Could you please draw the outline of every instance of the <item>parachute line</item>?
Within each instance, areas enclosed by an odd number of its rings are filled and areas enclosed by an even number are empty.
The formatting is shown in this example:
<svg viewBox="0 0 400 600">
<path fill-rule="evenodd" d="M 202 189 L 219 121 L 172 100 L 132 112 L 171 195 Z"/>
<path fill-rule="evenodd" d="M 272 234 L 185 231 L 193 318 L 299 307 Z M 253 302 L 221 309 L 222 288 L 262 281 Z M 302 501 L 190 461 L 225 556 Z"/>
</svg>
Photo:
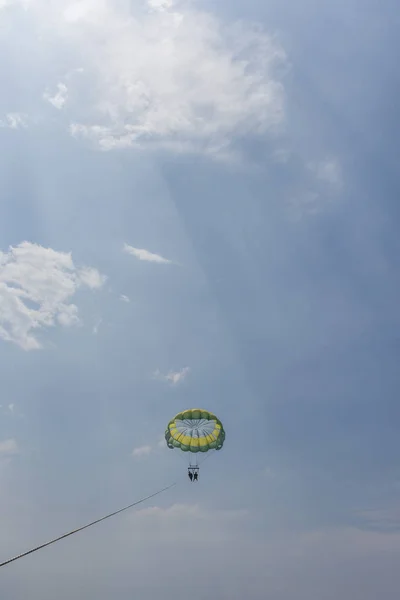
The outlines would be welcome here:
<svg viewBox="0 0 400 600">
<path fill-rule="evenodd" d="M 83 526 L 75 529 L 58 537 L 27 551 L 5 561 L 0 563 L 0 567 L 2 567 L 21 558 L 33 553 L 63 539 L 90 527 L 107 519 L 131 508 L 139 504 L 144 502 L 149 499 L 154 497 L 171 488 L 177 484 L 174 483 L 158 491 L 124 507 L 107 515 L 95 520 L 90 523 Z"/>
</svg>

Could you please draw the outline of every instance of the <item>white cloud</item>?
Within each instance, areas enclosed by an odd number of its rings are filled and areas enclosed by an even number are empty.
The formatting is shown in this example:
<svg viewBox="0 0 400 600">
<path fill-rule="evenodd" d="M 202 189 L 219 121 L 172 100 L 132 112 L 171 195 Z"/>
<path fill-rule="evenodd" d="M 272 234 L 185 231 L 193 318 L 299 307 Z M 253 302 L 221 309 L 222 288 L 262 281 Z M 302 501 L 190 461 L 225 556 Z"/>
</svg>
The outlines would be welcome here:
<svg viewBox="0 0 400 600">
<path fill-rule="evenodd" d="M 185 379 L 190 370 L 190 367 L 186 367 L 177 372 L 171 372 L 166 375 L 166 379 L 172 383 L 172 384 L 176 384 Z"/>
<path fill-rule="evenodd" d="M 135 448 L 132 452 L 132 456 L 135 458 L 141 458 L 148 455 L 152 452 L 152 447 L 149 445 L 143 445 L 143 446 Z"/>
<path fill-rule="evenodd" d="M 7 128 L 15 129 L 26 128 L 27 126 L 27 118 L 26 114 L 13 112 L 7 114 L 4 120 L 0 120 L 0 127 Z"/>
<path fill-rule="evenodd" d="M 126 303 L 130 303 L 130 298 L 127 296 L 123 294 L 121 294 L 119 298 L 120 298 L 120 300 Z"/>
<path fill-rule="evenodd" d="M 15 455 L 19 453 L 19 450 L 18 445 L 15 439 L 11 438 L 0 442 L 0 457 L 9 457 Z"/>
<path fill-rule="evenodd" d="M 6 406 L 0 405 L 0 411 L 1 409 L 3 415 L 12 416 L 19 416 L 19 417 L 23 416 L 17 408 L 15 404 L 14 403 L 10 403 Z"/>
<path fill-rule="evenodd" d="M 44 99 L 46 100 L 56 108 L 59 110 L 61 110 L 66 102 L 68 95 L 68 87 L 63 83 L 61 82 L 57 84 L 57 92 L 52 96 L 49 91 L 45 90 L 47 91 L 43 94 Z"/>
<path fill-rule="evenodd" d="M 85 268 L 81 269 L 76 268 L 72 260 L 71 253 L 61 252 L 25 241 L 15 247 L 11 247 L 7 253 L 0 252 L 0 338 L 16 344 L 26 350 L 38 349 L 42 346 L 33 333 L 43 327 L 49 327 L 57 324 L 68 327 L 79 323 L 78 307 L 68 301 L 82 285 L 94 289 L 101 287 L 105 278 L 94 269 Z"/>
<path fill-rule="evenodd" d="M 311 216 L 315 216 L 321 213 L 336 197 L 343 184 L 343 180 L 341 168 L 337 159 L 330 158 L 319 161 L 306 162 L 305 167 L 308 172 L 312 174 L 312 181 L 308 188 L 302 191 L 298 192 L 297 196 L 290 198 L 288 202 L 291 216 L 295 219 L 300 219 L 306 215 Z"/>
<path fill-rule="evenodd" d="M 321 161 L 313 162 L 309 163 L 309 169 L 315 174 L 316 178 L 322 182 L 326 183 L 333 187 L 340 187 L 342 184 L 342 175 L 341 168 L 337 160 L 333 158 L 329 158 Z"/>
<path fill-rule="evenodd" d="M 60 1 L 53 5 L 46 0 L 36 0 L 27 4 L 23 19 L 30 19 L 29 26 L 40 34 L 41 54 L 57 55 L 60 47 L 69 48 L 79 57 L 81 74 L 80 81 L 68 81 L 68 91 L 78 99 L 69 109 L 71 135 L 88 137 L 104 149 L 128 146 L 166 148 L 176 151 L 203 152 L 217 158 L 221 152 L 226 158 L 233 139 L 250 135 L 262 136 L 278 130 L 284 120 L 284 92 L 277 69 L 286 64 L 286 58 L 277 41 L 259 27 L 242 23 L 227 26 L 215 16 L 198 7 L 190 0 L 181 0 L 176 4 L 169 0 L 134 0 L 130 3 L 108 0 Z M 47 95 L 59 109 L 64 102 L 66 90 L 62 88 L 53 96 Z"/>
<path fill-rule="evenodd" d="M 102 287 L 106 280 L 106 276 L 101 274 L 97 269 L 85 267 L 79 270 L 79 279 L 81 283 L 85 285 L 91 289 L 98 289 Z"/>
<path fill-rule="evenodd" d="M 357 511 L 357 515 L 361 520 L 361 522 L 365 527 L 381 531 L 400 531 L 400 506 L 394 506 L 386 508 L 377 508 Z"/>
<path fill-rule="evenodd" d="M 125 243 L 124 246 L 124 251 L 129 254 L 143 261 L 154 262 L 162 264 L 170 264 L 172 261 L 163 257 L 160 255 L 156 254 L 144 249 L 135 248 Z"/>
<path fill-rule="evenodd" d="M 190 367 L 185 367 L 178 371 L 171 371 L 165 375 L 158 370 L 155 371 L 154 376 L 157 379 L 167 381 L 174 385 L 175 385 L 183 381 L 190 372 Z"/>
<path fill-rule="evenodd" d="M 163 11 L 172 8 L 174 4 L 173 0 L 147 0 L 149 7 L 155 10 Z"/>
<path fill-rule="evenodd" d="M 296 220 L 300 219 L 306 215 L 315 215 L 319 213 L 322 208 L 322 204 L 320 196 L 317 192 L 311 191 L 306 191 L 304 192 L 299 192 L 296 197 L 291 198 L 288 203 L 289 208 L 291 217 Z"/>
<path fill-rule="evenodd" d="M 247 510 L 216 509 L 210 510 L 203 507 L 198 504 L 184 504 L 176 503 L 168 507 L 164 507 L 154 506 L 141 509 L 132 514 L 132 518 L 137 518 L 156 517 L 164 519 L 192 519 L 205 520 L 209 521 L 214 520 L 220 521 L 222 519 L 230 520 L 233 519 L 240 519 L 249 515 Z"/>
<path fill-rule="evenodd" d="M 99 319 L 95 324 L 93 327 L 92 331 L 94 335 L 97 335 L 99 328 L 103 321 L 102 319 Z"/>
</svg>

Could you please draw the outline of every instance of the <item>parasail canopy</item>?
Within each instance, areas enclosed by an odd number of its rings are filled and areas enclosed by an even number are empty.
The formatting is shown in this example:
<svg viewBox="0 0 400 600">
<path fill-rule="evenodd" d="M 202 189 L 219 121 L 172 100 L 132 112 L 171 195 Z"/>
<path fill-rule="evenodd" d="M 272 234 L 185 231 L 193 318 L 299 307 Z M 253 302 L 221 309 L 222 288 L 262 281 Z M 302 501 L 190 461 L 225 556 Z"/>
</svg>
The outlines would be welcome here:
<svg viewBox="0 0 400 600">
<path fill-rule="evenodd" d="M 177 448 L 185 452 L 190 452 L 195 453 L 202 452 L 204 453 L 210 450 L 220 450 L 224 444 L 225 438 L 225 432 L 221 421 L 211 412 L 201 409 L 194 408 L 186 410 L 177 414 L 169 423 L 165 433 L 165 437 L 168 447 L 172 449 Z"/>
</svg>

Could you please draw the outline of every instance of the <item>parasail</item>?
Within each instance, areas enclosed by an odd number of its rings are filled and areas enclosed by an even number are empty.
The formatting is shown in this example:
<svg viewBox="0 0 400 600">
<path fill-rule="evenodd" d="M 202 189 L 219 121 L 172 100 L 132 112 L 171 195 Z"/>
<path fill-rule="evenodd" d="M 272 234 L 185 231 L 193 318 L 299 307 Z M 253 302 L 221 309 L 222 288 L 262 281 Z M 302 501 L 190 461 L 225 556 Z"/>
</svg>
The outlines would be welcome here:
<svg viewBox="0 0 400 600">
<path fill-rule="evenodd" d="M 197 454 L 222 449 L 225 439 L 225 431 L 222 423 L 217 416 L 210 412 L 202 409 L 195 408 L 178 413 L 168 424 L 165 434 L 165 438 L 167 445 L 170 449 L 176 449 L 189 454 L 189 476 L 191 480 L 197 480 L 198 476 L 199 464 Z"/>
</svg>

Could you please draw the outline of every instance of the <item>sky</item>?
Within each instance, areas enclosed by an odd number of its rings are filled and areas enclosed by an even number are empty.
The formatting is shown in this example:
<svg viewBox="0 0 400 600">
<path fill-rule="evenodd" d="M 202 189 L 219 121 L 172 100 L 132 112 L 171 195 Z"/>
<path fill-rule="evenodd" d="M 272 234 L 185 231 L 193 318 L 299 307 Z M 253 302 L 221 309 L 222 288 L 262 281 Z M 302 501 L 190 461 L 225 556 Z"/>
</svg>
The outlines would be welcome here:
<svg viewBox="0 0 400 600">
<path fill-rule="evenodd" d="M 393 600 L 398 597 L 400 548 L 399 375 L 399 203 L 398 34 L 400 15 L 394 0 L 330 2 L 167 0 L 0 0 L 0 532 L 0 561 L 176 482 L 175 487 L 129 511 L 1 569 L 1 596 L 8 600 L 87 600 L 170 599 L 189 594 L 192 599 L 267 600 Z M 195 485 L 187 481 L 186 457 L 166 447 L 163 436 L 168 421 L 182 409 L 200 407 L 218 414 L 226 430 L 225 447 L 208 458 Z"/>
</svg>

